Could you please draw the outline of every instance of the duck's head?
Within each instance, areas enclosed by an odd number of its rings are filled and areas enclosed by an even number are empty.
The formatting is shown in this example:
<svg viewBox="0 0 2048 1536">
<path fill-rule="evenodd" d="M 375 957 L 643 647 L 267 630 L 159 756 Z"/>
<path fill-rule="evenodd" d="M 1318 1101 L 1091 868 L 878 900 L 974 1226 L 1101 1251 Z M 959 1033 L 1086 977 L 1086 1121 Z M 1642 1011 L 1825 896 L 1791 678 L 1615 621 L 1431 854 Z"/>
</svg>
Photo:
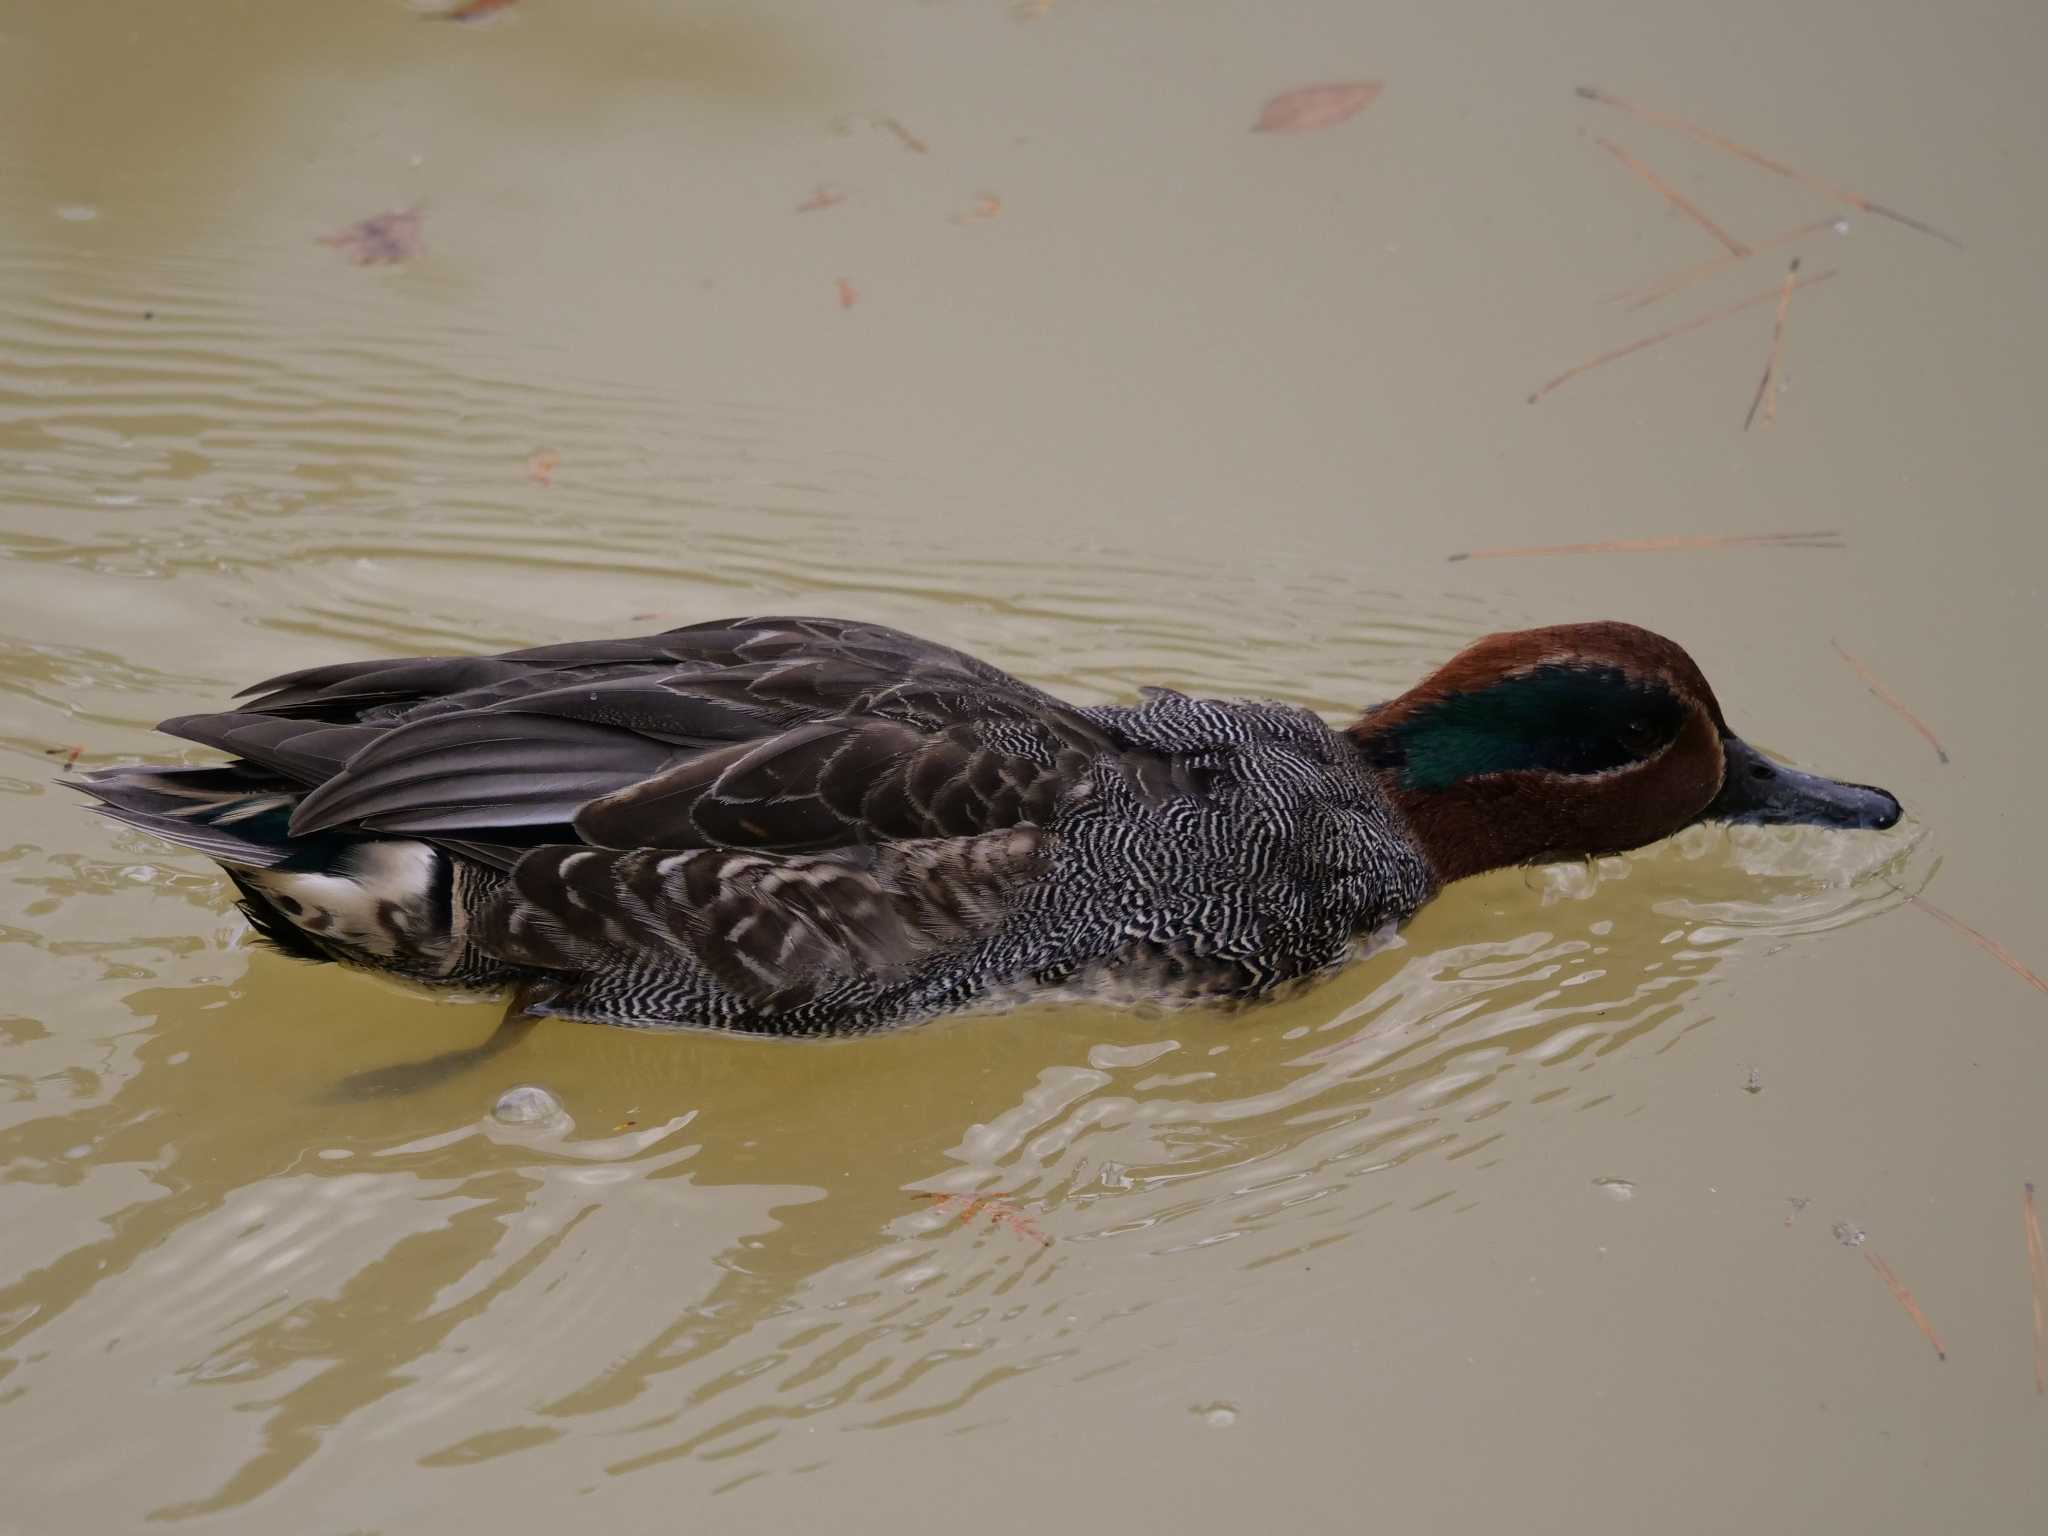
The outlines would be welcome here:
<svg viewBox="0 0 2048 1536">
<path fill-rule="evenodd" d="M 1654 842 L 1698 821 L 1796 823 L 1848 828 L 1890 828 L 1902 814 L 1897 798 L 1881 789 L 1803 773 L 1771 761 L 1731 732 L 1705 676 L 1681 646 L 1652 632 L 1617 621 L 1498 633 L 1471 645 L 1407 693 L 1371 710 L 1348 731 L 1378 774 L 1443 882 L 1506 865 L 1609 854 Z"/>
</svg>

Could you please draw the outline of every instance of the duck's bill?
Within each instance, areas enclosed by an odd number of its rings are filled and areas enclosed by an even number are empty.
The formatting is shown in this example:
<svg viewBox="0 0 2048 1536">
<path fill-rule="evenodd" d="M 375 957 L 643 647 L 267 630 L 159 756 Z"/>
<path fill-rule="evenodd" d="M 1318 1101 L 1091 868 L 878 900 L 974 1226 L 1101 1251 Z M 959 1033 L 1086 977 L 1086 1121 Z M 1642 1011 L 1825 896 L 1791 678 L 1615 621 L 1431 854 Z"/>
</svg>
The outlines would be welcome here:
<svg viewBox="0 0 2048 1536">
<path fill-rule="evenodd" d="M 1896 797 L 1874 786 L 1847 783 L 1799 771 L 1771 760 L 1734 736 L 1722 739 L 1726 766 L 1723 787 L 1699 819 L 1748 824 L 1801 824 L 1860 829 L 1887 829 L 1898 822 L 1903 811 Z"/>
</svg>

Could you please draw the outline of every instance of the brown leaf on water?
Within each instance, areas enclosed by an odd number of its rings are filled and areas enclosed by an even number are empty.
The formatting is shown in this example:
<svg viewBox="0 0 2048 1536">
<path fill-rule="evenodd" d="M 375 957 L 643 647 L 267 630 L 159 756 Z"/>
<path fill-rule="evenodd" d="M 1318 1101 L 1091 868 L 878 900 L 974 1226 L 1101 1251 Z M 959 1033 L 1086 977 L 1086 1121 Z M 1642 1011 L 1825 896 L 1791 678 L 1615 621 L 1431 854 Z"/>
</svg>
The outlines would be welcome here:
<svg viewBox="0 0 2048 1536">
<path fill-rule="evenodd" d="M 422 253 L 424 248 L 422 231 L 423 207 L 415 206 L 405 210 L 382 214 L 361 220 L 333 233 L 318 237 L 319 243 L 342 250 L 353 264 L 361 266 L 402 263 Z"/>
<path fill-rule="evenodd" d="M 2048 1393 L 2048 1256 L 2044 1256 L 2043 1242 L 2033 1182 L 2025 1183 L 2023 1211 L 2032 1295 L 2034 1373 L 2038 1394 Z"/>
<path fill-rule="evenodd" d="M 53 756 L 63 753 L 67 754 L 61 772 L 72 773 L 84 749 L 81 744 L 72 746 L 67 749 L 63 747 L 53 747 L 45 749 L 45 755 Z"/>
<path fill-rule="evenodd" d="M 1873 1250 L 1866 1250 L 1866 1258 L 1883 1279 L 1894 1297 L 1935 1350 L 1939 1359 L 1945 1361 L 1945 1348 L 1931 1323 L 1922 1311 L 1911 1294 L 1885 1261 Z"/>
<path fill-rule="evenodd" d="M 961 225 L 995 219 L 1002 211 L 1001 199 L 993 195 L 984 195 L 968 208 L 952 215 L 952 222 Z"/>
<path fill-rule="evenodd" d="M 1622 539 L 1547 546 L 1511 546 L 1482 548 L 1454 553 L 1446 558 L 1452 562 L 1474 559 L 1587 554 L 1672 552 L 1768 546 L 1795 548 L 1843 548 L 1842 538 L 1835 530 L 1735 535 L 1667 536 L 1633 539 Z"/>
<path fill-rule="evenodd" d="M 914 1191 L 919 1198 L 933 1199 L 942 1214 L 950 1214 L 947 1208 L 955 1202 L 961 1202 L 957 1217 L 963 1225 L 971 1224 L 977 1215 L 988 1214 L 991 1227 L 1001 1227 L 1042 1246 L 1050 1246 L 1052 1239 L 1041 1230 L 1032 1218 L 1013 1202 L 996 1196 L 971 1196 L 941 1191 Z"/>
<path fill-rule="evenodd" d="M 1950 755 L 1933 731 L 1869 670 L 1861 660 L 1841 647 L 1838 641 L 1830 641 L 1842 659 L 1850 665 L 1873 694 L 1892 709 L 1926 740 L 1936 753 L 1940 762 L 1946 765 L 1950 760 Z"/>
<path fill-rule="evenodd" d="M 846 201 L 846 194 L 837 188 L 826 184 L 820 184 L 811 196 L 796 206 L 796 212 L 820 211 L 837 205 Z"/>
<path fill-rule="evenodd" d="M 559 453 L 550 448 L 534 453 L 527 462 L 527 479 L 538 486 L 547 487 L 552 485 L 554 472 L 561 462 Z"/>
<path fill-rule="evenodd" d="M 1384 87 L 1380 81 L 1356 81 L 1315 85 L 1284 92 L 1267 101 L 1252 128 L 1252 132 L 1297 133 L 1322 130 L 1344 122 L 1374 102 Z"/>
<path fill-rule="evenodd" d="M 835 280 L 839 307 L 849 309 L 858 302 L 859 292 L 849 281 L 842 277 Z"/>
</svg>

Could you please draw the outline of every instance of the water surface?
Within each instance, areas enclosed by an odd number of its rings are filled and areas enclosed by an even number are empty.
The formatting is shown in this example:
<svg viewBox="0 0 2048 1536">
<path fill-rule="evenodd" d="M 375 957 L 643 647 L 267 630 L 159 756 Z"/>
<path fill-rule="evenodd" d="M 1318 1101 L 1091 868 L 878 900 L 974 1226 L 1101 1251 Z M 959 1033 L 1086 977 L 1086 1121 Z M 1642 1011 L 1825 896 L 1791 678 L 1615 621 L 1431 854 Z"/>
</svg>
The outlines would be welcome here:
<svg viewBox="0 0 2048 1536">
<path fill-rule="evenodd" d="M 653 1528 L 1096 1527 L 1422 1529 L 2037 1531 L 2048 1512 L 2048 1408 L 2033 1389 L 2020 1184 L 2048 1180 L 2045 999 L 1899 894 L 1915 890 L 2043 966 L 2038 488 L 2048 210 L 2021 170 L 2041 140 L 2048 20 L 2027 6 L 1428 6 L 521 3 L 478 25 L 426 22 L 404 5 L 195 4 L 20 6 L 0 16 L 0 113 L 20 153 L 0 169 L 0 1143 L 0 1529 Z M 1739 730 L 1806 766 L 1887 784 L 1910 810 L 1891 834 L 1700 830 L 1621 860 L 1495 875 L 1456 887 L 1389 949 L 1303 997 L 1238 1015 L 1045 1008 L 804 1047 L 558 1025 L 415 1095 L 350 1097 L 351 1076 L 486 1039 L 498 1014 L 256 949 L 209 863 L 85 815 L 64 769 L 183 752 L 149 729 L 267 673 L 351 656 L 502 648 L 767 610 L 855 614 L 958 644 L 1084 701 L 1156 683 L 1355 712 L 1494 627 L 1608 616 L 1656 626 L 1693 649 Z M 1840 212 L 1802 258 L 1840 275 L 1791 302 L 1777 425 L 1740 428 L 1770 342 L 1769 304 L 1523 401 L 1564 366 L 1777 283 L 1775 250 L 1636 315 L 1600 301 L 1719 250 L 1599 148 L 1620 141 L 1749 240 Z M 1585 82 L 1685 115 L 1955 232 L 1960 251 L 1573 96 Z M 1472 548 L 1812 529 L 1822 547 L 1450 561 Z M 1273 92 L 1333 77 L 1387 82 L 1353 122 L 1295 138 L 1246 131 Z M 425 251 L 398 265 L 356 266 L 318 236 L 417 206 Z M 506 1128 L 490 1106 L 517 1083 L 545 1085 L 574 1123 Z M 1842 662 L 1857 655 L 1940 735 L 1946 764 Z M 1889 1262 L 1944 1337 L 1940 1361 L 1865 1260 Z"/>
</svg>

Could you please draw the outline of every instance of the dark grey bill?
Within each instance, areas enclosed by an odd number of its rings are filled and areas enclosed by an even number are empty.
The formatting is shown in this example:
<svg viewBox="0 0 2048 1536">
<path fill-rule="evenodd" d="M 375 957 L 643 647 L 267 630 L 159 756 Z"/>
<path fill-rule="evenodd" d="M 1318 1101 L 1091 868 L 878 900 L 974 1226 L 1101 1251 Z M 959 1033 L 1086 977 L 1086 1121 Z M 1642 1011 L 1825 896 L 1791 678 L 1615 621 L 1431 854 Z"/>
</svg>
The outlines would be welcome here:
<svg viewBox="0 0 2048 1536">
<path fill-rule="evenodd" d="M 1775 763 L 1738 738 L 1729 735 L 1723 741 L 1726 770 L 1721 790 L 1699 819 L 1754 824 L 1808 824 L 1841 828 L 1882 829 L 1895 825 L 1903 812 L 1896 797 L 1880 788 L 1837 781 Z"/>
</svg>

